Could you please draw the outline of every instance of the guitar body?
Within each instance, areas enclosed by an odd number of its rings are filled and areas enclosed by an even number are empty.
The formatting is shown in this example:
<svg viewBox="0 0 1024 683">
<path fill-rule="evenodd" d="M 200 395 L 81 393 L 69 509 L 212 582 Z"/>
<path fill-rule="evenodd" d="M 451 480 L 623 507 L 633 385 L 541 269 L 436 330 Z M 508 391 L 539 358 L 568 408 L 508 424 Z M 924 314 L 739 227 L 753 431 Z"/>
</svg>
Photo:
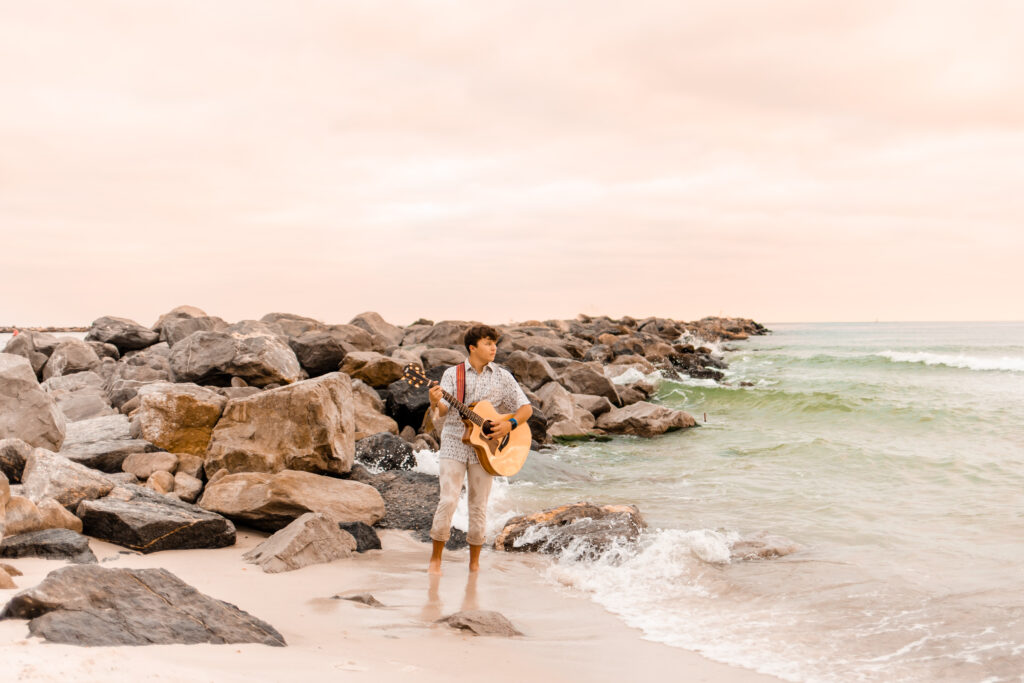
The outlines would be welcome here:
<svg viewBox="0 0 1024 683">
<path fill-rule="evenodd" d="M 532 436 L 527 424 L 521 424 L 502 439 L 489 439 L 484 436 L 482 427 L 467 419 L 463 419 L 466 428 L 462 440 L 473 448 L 477 455 L 481 465 L 489 474 L 497 476 L 512 476 L 520 470 L 528 457 L 532 442 Z M 469 406 L 474 412 L 485 420 L 497 422 L 509 419 L 511 414 L 499 414 L 489 401 L 480 401 Z"/>
</svg>

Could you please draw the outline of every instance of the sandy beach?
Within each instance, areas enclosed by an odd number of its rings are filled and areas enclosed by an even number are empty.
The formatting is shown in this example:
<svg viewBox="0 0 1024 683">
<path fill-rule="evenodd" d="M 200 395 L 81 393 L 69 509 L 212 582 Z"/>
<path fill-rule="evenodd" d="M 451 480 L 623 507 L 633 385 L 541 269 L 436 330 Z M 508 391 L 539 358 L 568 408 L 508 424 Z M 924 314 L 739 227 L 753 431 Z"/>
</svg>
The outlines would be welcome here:
<svg viewBox="0 0 1024 683">
<path fill-rule="evenodd" d="M 236 546 L 213 550 L 165 551 L 149 555 L 127 554 L 118 546 L 91 539 L 90 545 L 104 567 L 166 568 L 204 593 L 232 603 L 275 626 L 288 639 L 286 649 L 255 645 L 167 645 L 91 648 L 51 644 L 29 636 L 26 620 L 0 621 L 0 679 L 24 681 L 76 680 L 219 681 L 286 680 L 445 681 L 468 676 L 494 681 L 619 681 L 623 680 L 764 681 L 777 679 L 707 660 L 697 654 L 651 642 L 584 597 L 548 583 L 538 570 L 545 558 L 486 551 L 478 580 L 468 581 L 466 550 L 447 553 L 443 576 L 433 583 L 424 570 L 429 547 L 401 531 L 382 532 L 382 550 L 282 574 L 266 574 L 240 557 L 267 535 L 241 528 Z M 525 636 L 511 639 L 472 636 L 432 622 L 461 609 L 497 610 L 507 616 Z M 25 574 L 15 579 L 20 590 L 33 586 L 64 562 L 27 558 L 6 560 Z M 383 609 L 331 597 L 370 592 L 384 605 Z M 0 600 L 6 602 L 17 590 L 1 590 Z"/>
</svg>

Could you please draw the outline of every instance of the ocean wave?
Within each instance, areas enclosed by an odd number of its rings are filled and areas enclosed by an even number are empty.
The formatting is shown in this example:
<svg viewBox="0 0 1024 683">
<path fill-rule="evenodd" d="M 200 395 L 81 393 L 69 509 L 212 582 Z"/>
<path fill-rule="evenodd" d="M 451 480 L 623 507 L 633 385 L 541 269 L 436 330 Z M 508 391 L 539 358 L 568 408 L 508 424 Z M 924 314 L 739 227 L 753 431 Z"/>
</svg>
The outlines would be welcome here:
<svg viewBox="0 0 1024 683">
<path fill-rule="evenodd" d="M 930 352 L 904 352 L 885 350 L 875 355 L 897 363 L 911 363 L 932 366 L 940 365 L 955 368 L 982 371 L 999 371 L 1024 372 L 1024 357 L 985 357 L 934 353 Z"/>
</svg>

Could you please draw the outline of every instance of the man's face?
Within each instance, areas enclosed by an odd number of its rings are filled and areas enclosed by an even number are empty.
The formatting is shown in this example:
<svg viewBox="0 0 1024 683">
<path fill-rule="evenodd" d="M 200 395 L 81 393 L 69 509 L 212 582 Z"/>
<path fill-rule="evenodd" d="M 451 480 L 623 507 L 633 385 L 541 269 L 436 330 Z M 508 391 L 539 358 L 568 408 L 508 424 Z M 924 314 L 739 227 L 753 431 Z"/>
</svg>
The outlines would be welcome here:
<svg viewBox="0 0 1024 683">
<path fill-rule="evenodd" d="M 469 347 L 470 356 L 474 356 L 479 360 L 488 363 L 494 360 L 497 350 L 496 341 L 489 338 L 484 338 L 479 340 L 477 344 Z"/>
</svg>

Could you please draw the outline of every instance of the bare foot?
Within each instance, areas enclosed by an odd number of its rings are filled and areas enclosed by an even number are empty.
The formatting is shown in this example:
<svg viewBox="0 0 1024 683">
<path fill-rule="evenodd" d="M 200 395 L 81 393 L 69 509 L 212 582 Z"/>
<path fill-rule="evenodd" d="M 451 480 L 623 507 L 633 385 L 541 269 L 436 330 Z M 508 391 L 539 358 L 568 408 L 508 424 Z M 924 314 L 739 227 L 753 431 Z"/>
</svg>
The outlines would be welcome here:
<svg viewBox="0 0 1024 683">
<path fill-rule="evenodd" d="M 442 575 L 441 561 L 439 560 L 435 561 L 431 560 L 428 565 L 428 574 L 435 576 L 439 576 Z"/>
<path fill-rule="evenodd" d="M 469 572 L 473 573 L 474 572 L 478 572 L 480 568 L 479 560 L 475 562 L 470 562 L 469 567 Z"/>
</svg>

